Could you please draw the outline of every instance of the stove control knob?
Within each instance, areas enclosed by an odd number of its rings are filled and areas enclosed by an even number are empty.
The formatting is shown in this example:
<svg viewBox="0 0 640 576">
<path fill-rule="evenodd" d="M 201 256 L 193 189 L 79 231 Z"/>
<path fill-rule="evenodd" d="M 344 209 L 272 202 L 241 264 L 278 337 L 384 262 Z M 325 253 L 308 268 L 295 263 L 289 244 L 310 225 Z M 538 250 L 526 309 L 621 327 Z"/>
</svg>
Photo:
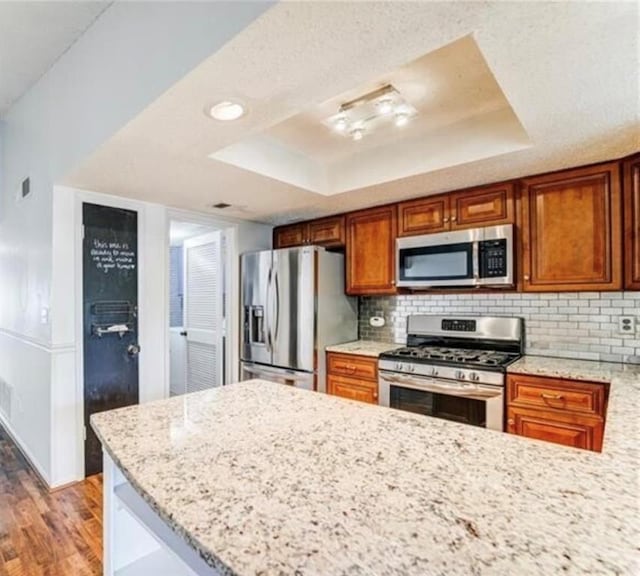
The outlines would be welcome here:
<svg viewBox="0 0 640 576">
<path fill-rule="evenodd" d="M 473 372 L 469 374 L 469 380 L 475 381 L 479 381 L 480 377 L 477 373 Z"/>
<path fill-rule="evenodd" d="M 411 373 L 415 373 L 415 365 L 410 365 L 409 364 L 408 369 Z"/>
<path fill-rule="evenodd" d="M 403 368 L 403 364 L 399 362 L 397 362 L 395 366 L 395 369 L 398 371 L 402 371 Z"/>
<path fill-rule="evenodd" d="M 431 374 L 432 376 L 436 376 L 438 375 L 438 371 L 437 368 L 433 367 L 431 370 Z"/>
<path fill-rule="evenodd" d="M 463 380 L 465 379 L 466 375 L 463 371 L 459 370 L 457 372 L 456 370 L 455 377 L 458 379 Z"/>
</svg>

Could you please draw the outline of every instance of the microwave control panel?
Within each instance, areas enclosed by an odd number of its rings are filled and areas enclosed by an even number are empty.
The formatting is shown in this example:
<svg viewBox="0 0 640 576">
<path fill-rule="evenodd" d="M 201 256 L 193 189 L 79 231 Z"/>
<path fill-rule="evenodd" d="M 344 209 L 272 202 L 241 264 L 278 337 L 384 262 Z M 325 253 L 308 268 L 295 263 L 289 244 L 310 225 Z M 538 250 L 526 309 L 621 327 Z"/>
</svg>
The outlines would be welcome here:
<svg viewBox="0 0 640 576">
<path fill-rule="evenodd" d="M 494 278 L 507 276 L 507 239 L 497 239 L 495 240 L 488 240 L 479 242 L 479 257 L 480 263 L 479 270 L 481 278 Z"/>
</svg>

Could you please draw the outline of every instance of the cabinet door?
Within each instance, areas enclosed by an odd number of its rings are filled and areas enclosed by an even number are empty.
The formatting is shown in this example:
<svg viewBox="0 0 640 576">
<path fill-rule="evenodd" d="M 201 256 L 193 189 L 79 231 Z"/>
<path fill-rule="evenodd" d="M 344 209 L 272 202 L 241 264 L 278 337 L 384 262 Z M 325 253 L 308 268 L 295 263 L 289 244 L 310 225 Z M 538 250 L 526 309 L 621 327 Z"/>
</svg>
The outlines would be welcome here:
<svg viewBox="0 0 640 576">
<path fill-rule="evenodd" d="M 450 229 L 449 216 L 449 196 L 445 195 L 400 203 L 398 206 L 398 236 L 408 236 L 446 231 Z"/>
<path fill-rule="evenodd" d="M 345 220 L 344 216 L 338 216 L 311 221 L 309 224 L 309 243 L 315 245 L 320 245 L 330 247 L 337 247 L 344 246 L 345 242 Z"/>
<path fill-rule="evenodd" d="M 601 451 L 602 447 L 603 424 L 602 420 L 580 416 L 569 413 L 565 414 L 548 412 L 540 410 L 527 409 L 519 407 L 509 406 L 507 416 L 507 431 L 513 434 L 587 450 Z"/>
<path fill-rule="evenodd" d="M 493 186 L 456 192 L 451 194 L 451 211 L 450 220 L 452 229 L 460 229 L 513 223 L 515 221 L 514 188 L 514 183 L 505 183 Z"/>
<path fill-rule="evenodd" d="M 378 404 L 378 396 L 377 387 L 370 382 L 366 382 L 351 378 L 332 375 L 327 375 L 327 390 L 328 394 L 339 396 L 341 397 L 373 404 Z"/>
<path fill-rule="evenodd" d="M 396 226 L 396 206 L 384 206 L 384 207 L 371 209 L 348 214 L 346 222 L 347 228 L 346 262 L 347 272 L 347 293 L 353 295 L 378 294 L 395 294 L 395 241 L 397 233 Z"/>
<path fill-rule="evenodd" d="M 308 242 L 308 227 L 307 223 L 302 223 L 296 224 L 274 228 L 274 249 L 286 248 L 304 245 Z"/>
<path fill-rule="evenodd" d="M 625 288 L 631 290 L 640 290 L 640 155 L 636 155 L 624 162 L 624 174 L 623 185 L 625 230 L 624 234 L 625 274 Z"/>
<path fill-rule="evenodd" d="M 523 288 L 528 291 L 617 290 L 622 288 L 621 248 L 622 244 L 621 217 L 621 205 L 618 163 L 608 163 L 596 166 L 529 178 L 522 181 L 522 218 Z"/>
</svg>

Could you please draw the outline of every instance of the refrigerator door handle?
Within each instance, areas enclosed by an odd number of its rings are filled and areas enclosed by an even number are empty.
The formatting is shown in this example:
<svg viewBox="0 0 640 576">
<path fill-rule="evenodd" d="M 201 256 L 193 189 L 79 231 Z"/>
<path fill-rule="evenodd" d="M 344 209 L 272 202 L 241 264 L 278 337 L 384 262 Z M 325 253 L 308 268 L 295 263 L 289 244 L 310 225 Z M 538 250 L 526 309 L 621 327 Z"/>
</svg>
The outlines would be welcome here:
<svg viewBox="0 0 640 576">
<path fill-rule="evenodd" d="M 280 295 L 279 278 L 277 270 L 274 275 L 275 293 L 275 306 L 276 304 L 275 313 L 275 320 L 274 341 L 277 341 L 279 335 L 280 313 Z"/>
<path fill-rule="evenodd" d="M 265 340 L 267 344 L 267 348 L 270 353 L 272 352 L 271 322 L 271 308 L 270 303 L 271 287 L 273 268 L 270 268 L 268 274 L 266 292 L 265 313 L 264 332 L 265 336 Z"/>
</svg>

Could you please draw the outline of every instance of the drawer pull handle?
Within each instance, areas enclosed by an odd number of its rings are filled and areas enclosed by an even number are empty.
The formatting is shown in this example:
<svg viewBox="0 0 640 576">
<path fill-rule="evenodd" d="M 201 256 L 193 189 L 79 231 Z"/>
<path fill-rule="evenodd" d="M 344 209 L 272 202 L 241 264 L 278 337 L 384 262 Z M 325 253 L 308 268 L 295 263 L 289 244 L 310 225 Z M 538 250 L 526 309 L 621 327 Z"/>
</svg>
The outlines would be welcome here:
<svg viewBox="0 0 640 576">
<path fill-rule="evenodd" d="M 350 372 L 354 372 L 357 370 L 357 366 L 353 365 L 347 365 L 349 364 L 345 365 L 345 369 Z"/>
<path fill-rule="evenodd" d="M 560 394 L 553 394 L 541 393 L 540 395 L 542 399 L 559 400 L 563 400 L 564 396 Z"/>
</svg>

